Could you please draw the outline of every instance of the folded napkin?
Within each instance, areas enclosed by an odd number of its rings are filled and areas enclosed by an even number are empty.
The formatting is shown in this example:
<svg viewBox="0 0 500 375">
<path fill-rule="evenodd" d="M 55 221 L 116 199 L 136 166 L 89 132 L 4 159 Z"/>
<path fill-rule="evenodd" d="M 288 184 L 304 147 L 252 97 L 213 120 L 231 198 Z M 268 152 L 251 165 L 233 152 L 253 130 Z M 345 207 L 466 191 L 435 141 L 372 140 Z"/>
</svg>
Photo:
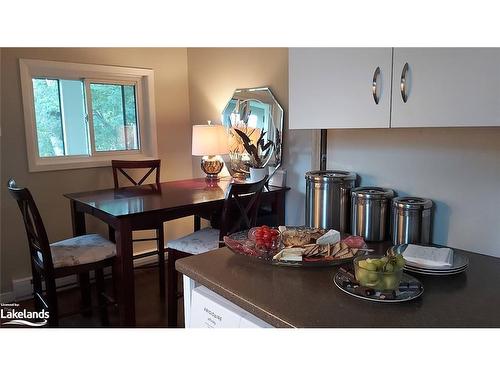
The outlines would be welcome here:
<svg viewBox="0 0 500 375">
<path fill-rule="evenodd" d="M 453 263 L 453 250 L 449 248 L 440 248 L 410 244 L 408 244 L 405 251 L 403 253 L 403 257 L 408 263 L 412 263 L 419 266 L 428 267 L 450 267 Z"/>
</svg>

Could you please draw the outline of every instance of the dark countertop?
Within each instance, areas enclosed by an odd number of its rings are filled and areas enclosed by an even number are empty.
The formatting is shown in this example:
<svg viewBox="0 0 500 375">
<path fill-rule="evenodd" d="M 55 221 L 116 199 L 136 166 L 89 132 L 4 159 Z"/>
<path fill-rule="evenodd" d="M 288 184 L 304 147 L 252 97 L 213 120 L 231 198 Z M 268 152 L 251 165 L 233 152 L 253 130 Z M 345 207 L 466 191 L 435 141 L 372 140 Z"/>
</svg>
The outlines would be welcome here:
<svg viewBox="0 0 500 375">
<path fill-rule="evenodd" d="M 337 267 L 317 268 L 296 268 L 271 265 L 262 261 L 237 254 L 226 248 L 222 248 L 207 253 L 182 259 L 176 262 L 176 269 L 191 278 L 272 325 L 278 327 L 360 327 L 500 327 L 500 258 L 465 252 L 471 261 L 468 270 L 460 275 L 437 277 L 414 274 L 424 285 L 424 294 L 416 300 L 403 303 L 387 304 L 366 301 L 347 295 L 334 285 L 333 280 Z M 390 243 L 378 244 L 379 251 L 386 250 Z"/>
</svg>

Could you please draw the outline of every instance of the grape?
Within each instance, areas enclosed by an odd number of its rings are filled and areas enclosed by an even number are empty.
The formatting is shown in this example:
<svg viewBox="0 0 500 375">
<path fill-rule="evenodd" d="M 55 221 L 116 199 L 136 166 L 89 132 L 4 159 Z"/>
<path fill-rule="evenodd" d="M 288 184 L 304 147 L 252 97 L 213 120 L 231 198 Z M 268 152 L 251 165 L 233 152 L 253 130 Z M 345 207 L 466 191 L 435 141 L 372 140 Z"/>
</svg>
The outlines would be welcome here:
<svg viewBox="0 0 500 375">
<path fill-rule="evenodd" d="M 400 254 L 396 256 L 396 263 L 398 268 L 401 269 L 405 266 L 405 261 L 402 255 Z"/>
<path fill-rule="evenodd" d="M 355 275 L 357 280 L 363 285 L 364 284 L 367 282 L 368 273 L 369 273 L 368 271 L 362 268 L 358 267 L 355 271 L 356 275 Z"/>
<path fill-rule="evenodd" d="M 366 267 L 367 261 L 365 260 L 361 260 L 358 262 L 358 266 L 362 268 L 366 269 Z"/>
<path fill-rule="evenodd" d="M 364 262 L 364 267 L 361 268 L 364 268 L 369 271 L 376 271 L 377 269 L 377 265 L 373 263 L 370 263 L 366 262 L 365 264 Z M 359 263 L 360 267 L 362 266 Z"/>
<path fill-rule="evenodd" d="M 394 289 L 398 287 L 399 283 L 398 277 L 395 275 L 385 275 L 383 279 L 384 283 L 384 289 Z"/>
<path fill-rule="evenodd" d="M 368 281 L 374 283 L 378 281 L 378 274 L 373 272 L 369 272 L 368 275 Z"/>
</svg>

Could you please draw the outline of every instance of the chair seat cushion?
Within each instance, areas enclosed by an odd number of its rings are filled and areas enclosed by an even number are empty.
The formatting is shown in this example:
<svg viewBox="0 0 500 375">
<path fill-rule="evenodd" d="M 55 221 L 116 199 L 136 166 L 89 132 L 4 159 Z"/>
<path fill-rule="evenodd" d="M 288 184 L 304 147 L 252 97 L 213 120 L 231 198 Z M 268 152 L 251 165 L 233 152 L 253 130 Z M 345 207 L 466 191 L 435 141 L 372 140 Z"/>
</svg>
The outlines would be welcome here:
<svg viewBox="0 0 500 375">
<path fill-rule="evenodd" d="M 219 230 L 211 228 L 205 228 L 200 230 L 183 237 L 168 242 L 167 245 L 168 248 L 173 249 L 187 253 L 192 254 L 199 254 L 203 253 L 219 248 Z"/>
<path fill-rule="evenodd" d="M 50 245 L 52 258 L 55 269 L 56 268 L 86 264 L 100 261 L 112 257 L 116 255 L 116 247 L 114 243 L 97 234 L 86 234 L 88 235 L 79 236 L 63 240 Z"/>
</svg>

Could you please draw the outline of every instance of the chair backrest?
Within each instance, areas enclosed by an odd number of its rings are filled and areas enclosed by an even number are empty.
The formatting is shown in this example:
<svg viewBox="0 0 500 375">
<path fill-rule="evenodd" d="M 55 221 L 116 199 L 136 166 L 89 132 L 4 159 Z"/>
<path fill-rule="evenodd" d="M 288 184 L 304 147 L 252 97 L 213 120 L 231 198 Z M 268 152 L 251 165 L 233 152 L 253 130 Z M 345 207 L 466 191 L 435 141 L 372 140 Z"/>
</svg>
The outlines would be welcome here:
<svg viewBox="0 0 500 375">
<path fill-rule="evenodd" d="M 38 209 L 30 192 L 27 188 L 22 187 L 18 187 L 14 179 L 10 178 L 8 182 L 8 190 L 17 202 L 21 212 L 24 223 L 28 241 L 31 258 L 35 265 L 44 270 L 49 271 L 53 270 L 53 263 L 50 249 L 50 245 L 44 225 Z"/>
<path fill-rule="evenodd" d="M 223 208 L 220 229 L 220 241 L 224 236 L 240 230 L 249 229 L 256 225 L 258 211 L 260 204 L 262 191 L 267 182 L 267 177 L 261 181 L 253 183 L 240 183 L 232 182 L 227 189 Z"/>
<path fill-rule="evenodd" d="M 143 184 L 146 179 L 155 171 L 155 183 L 158 184 L 160 183 L 160 172 L 161 160 L 142 160 L 138 161 L 118 160 L 112 160 L 112 164 L 114 184 L 115 189 L 120 188 L 118 177 L 118 171 L 122 174 L 134 185 L 139 185 Z M 137 181 L 128 174 L 125 169 L 129 170 L 136 169 L 148 169 L 143 177 Z"/>
</svg>

